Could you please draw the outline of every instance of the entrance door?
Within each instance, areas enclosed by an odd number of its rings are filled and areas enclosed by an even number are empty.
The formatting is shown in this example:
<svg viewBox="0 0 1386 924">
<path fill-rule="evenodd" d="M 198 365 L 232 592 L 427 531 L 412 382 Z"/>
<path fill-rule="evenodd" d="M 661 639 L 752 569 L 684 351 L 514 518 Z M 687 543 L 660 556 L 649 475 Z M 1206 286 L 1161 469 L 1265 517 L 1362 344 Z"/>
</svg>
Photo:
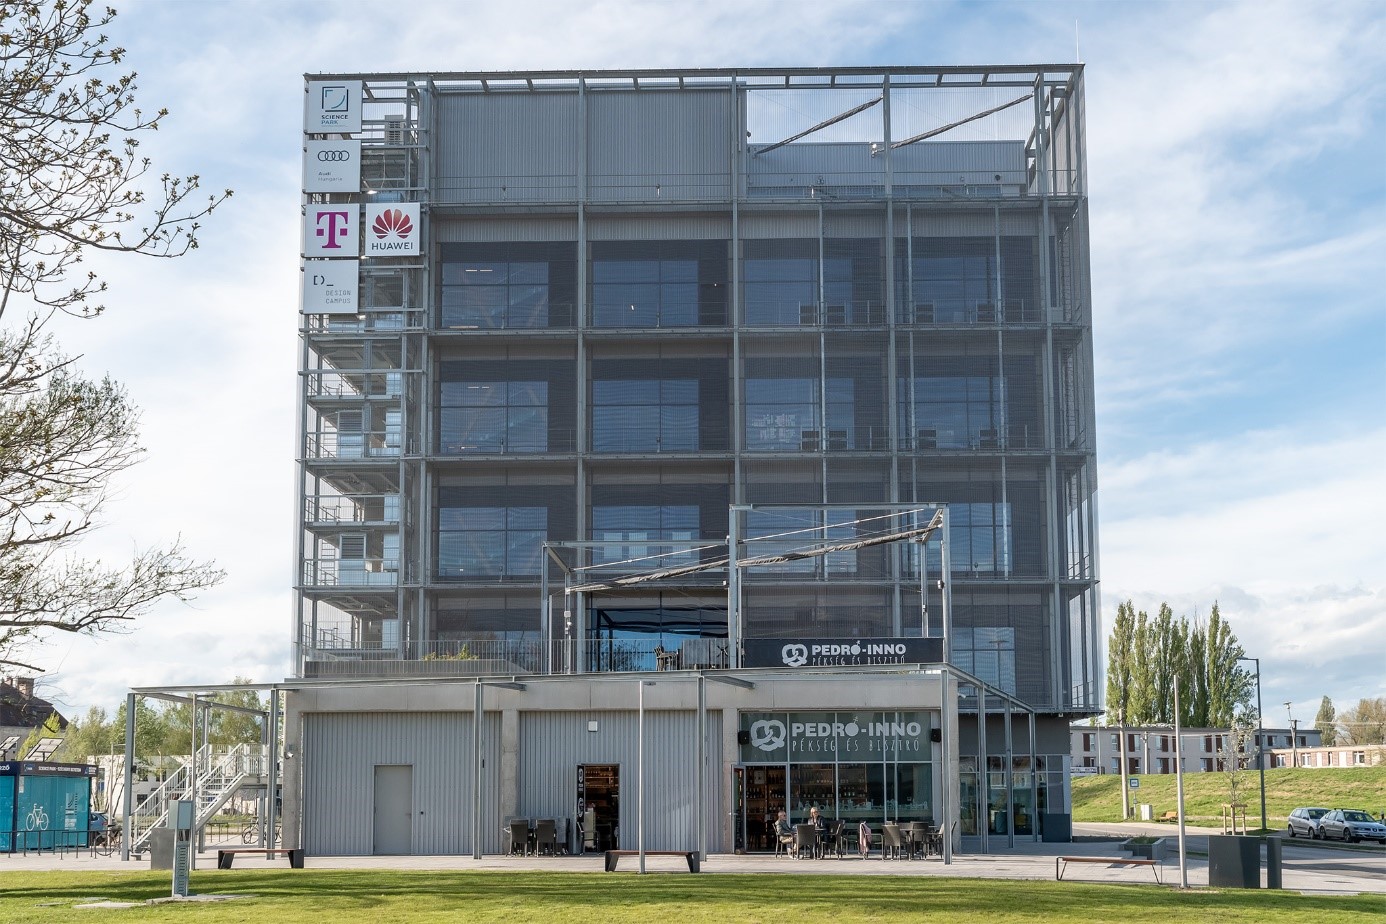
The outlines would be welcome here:
<svg viewBox="0 0 1386 924">
<path fill-rule="evenodd" d="M 374 769 L 374 804 L 373 855 L 408 855 L 412 853 L 412 822 L 413 816 L 412 783 L 412 765 L 377 765 Z"/>
<path fill-rule="evenodd" d="M 753 766 L 744 767 L 744 795 L 740 824 L 745 840 L 745 846 L 748 851 L 772 851 L 776 841 L 770 831 L 778 812 L 786 808 L 786 772 L 784 766 Z"/>
<path fill-rule="evenodd" d="M 602 851 L 619 848 L 619 799 L 619 764 L 584 764 L 577 767 L 577 816 L 583 828 L 583 849 Z"/>
</svg>

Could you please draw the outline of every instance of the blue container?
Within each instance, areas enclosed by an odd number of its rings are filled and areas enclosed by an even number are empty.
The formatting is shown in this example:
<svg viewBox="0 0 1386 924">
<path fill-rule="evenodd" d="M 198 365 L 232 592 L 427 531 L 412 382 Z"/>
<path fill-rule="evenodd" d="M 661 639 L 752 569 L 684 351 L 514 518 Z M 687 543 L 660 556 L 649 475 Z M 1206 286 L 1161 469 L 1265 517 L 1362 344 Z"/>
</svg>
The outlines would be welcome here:
<svg viewBox="0 0 1386 924">
<path fill-rule="evenodd" d="M 88 765 L 21 761 L 0 762 L 0 850 L 7 851 L 86 847 L 89 841 L 91 788 L 97 769 Z"/>
</svg>

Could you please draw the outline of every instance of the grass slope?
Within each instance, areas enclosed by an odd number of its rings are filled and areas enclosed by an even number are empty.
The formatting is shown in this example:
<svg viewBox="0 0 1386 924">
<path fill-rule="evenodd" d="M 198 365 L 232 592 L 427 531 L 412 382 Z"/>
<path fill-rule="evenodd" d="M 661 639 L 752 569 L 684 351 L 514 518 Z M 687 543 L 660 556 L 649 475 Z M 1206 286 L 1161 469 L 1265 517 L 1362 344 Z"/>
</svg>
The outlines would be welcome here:
<svg viewBox="0 0 1386 924">
<path fill-rule="evenodd" d="M 1360 808 L 1376 814 L 1386 810 L 1386 766 L 1337 769 L 1275 768 L 1266 770 L 1267 825 L 1272 828 L 1283 827 L 1290 811 L 1299 806 Z M 1073 778 L 1073 820 L 1081 822 L 1113 822 L 1121 820 L 1121 779 L 1117 774 Z M 1221 821 L 1222 806 L 1227 800 L 1226 774 L 1212 772 L 1184 774 L 1185 810 L 1190 820 Z M 1140 775 L 1140 788 L 1131 792 L 1132 805 L 1151 803 L 1156 817 L 1176 808 L 1176 778 L 1171 775 Z M 1248 771 L 1244 774 L 1248 822 L 1259 825 L 1260 799 L 1258 772 Z"/>
<path fill-rule="evenodd" d="M 0 921 L 39 924 L 92 920 L 121 922 L 254 922 L 258 924 L 359 924 L 487 921 L 592 924 L 657 921 L 682 924 L 875 921 L 948 922 L 1070 922 L 1201 921 L 1302 924 L 1380 920 L 1382 896 L 1305 896 L 1285 892 L 1195 891 L 1183 893 L 1167 887 L 937 878 L 933 877 L 675 874 L 640 876 L 624 873 L 317 871 L 200 871 L 192 875 L 193 893 L 249 893 L 255 897 L 214 904 L 152 906 L 113 911 L 75 912 L 70 905 L 97 896 L 112 900 L 139 900 L 168 894 L 168 873 L 5 873 L 0 880 Z"/>
</svg>

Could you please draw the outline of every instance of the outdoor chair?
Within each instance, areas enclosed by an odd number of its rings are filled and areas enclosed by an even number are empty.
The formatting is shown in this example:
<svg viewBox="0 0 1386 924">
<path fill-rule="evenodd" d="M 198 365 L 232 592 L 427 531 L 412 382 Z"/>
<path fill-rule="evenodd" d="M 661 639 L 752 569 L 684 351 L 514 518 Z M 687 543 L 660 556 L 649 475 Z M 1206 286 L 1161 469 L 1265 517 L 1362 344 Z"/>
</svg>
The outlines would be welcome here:
<svg viewBox="0 0 1386 924">
<path fill-rule="evenodd" d="M 542 852 L 546 852 L 552 856 L 558 854 L 558 845 L 555 819 L 540 819 L 536 821 L 534 851 L 536 855 Z"/>
<path fill-rule="evenodd" d="M 795 858 L 802 858 L 806 848 L 810 858 L 816 857 L 818 843 L 817 830 L 813 824 L 809 823 L 795 825 L 794 854 Z"/>
<path fill-rule="evenodd" d="M 829 823 L 829 842 L 837 858 L 845 857 L 846 820 L 837 818 Z"/>
<path fill-rule="evenodd" d="M 882 829 L 882 853 L 883 859 L 887 857 L 898 858 L 905 846 L 903 833 L 897 824 L 885 824 Z"/>
<path fill-rule="evenodd" d="M 927 846 L 928 824 L 924 822 L 910 822 L 904 831 L 908 854 L 911 859 L 918 857 L 927 857 L 928 853 Z"/>
<path fill-rule="evenodd" d="M 774 848 L 774 852 L 776 856 L 785 855 L 790 855 L 792 844 L 788 844 L 781 840 L 778 834 L 775 820 L 767 820 L 766 825 L 768 837 Z"/>
<path fill-rule="evenodd" d="M 528 821 L 524 819 L 510 821 L 509 828 L 509 853 L 513 855 L 518 852 L 522 856 L 527 855 L 529 851 L 529 830 Z"/>
</svg>

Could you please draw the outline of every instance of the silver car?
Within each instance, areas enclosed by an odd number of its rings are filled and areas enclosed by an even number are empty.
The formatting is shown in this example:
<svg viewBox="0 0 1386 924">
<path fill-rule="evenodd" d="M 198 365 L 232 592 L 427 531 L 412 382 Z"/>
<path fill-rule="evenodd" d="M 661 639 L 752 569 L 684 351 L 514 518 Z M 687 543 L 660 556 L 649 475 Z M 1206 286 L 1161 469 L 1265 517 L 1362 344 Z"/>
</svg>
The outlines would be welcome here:
<svg viewBox="0 0 1386 924">
<path fill-rule="evenodd" d="M 1293 810 L 1288 818 L 1287 829 L 1289 837 L 1305 836 L 1312 839 L 1319 837 L 1319 821 L 1331 810 L 1323 807 L 1301 807 Z"/>
<path fill-rule="evenodd" d="M 1325 839 L 1332 838 L 1340 838 L 1346 842 L 1353 843 L 1364 839 L 1377 841 L 1386 845 L 1386 825 L 1378 821 L 1365 811 L 1336 809 L 1324 815 L 1320 821 L 1320 836 Z"/>
</svg>

